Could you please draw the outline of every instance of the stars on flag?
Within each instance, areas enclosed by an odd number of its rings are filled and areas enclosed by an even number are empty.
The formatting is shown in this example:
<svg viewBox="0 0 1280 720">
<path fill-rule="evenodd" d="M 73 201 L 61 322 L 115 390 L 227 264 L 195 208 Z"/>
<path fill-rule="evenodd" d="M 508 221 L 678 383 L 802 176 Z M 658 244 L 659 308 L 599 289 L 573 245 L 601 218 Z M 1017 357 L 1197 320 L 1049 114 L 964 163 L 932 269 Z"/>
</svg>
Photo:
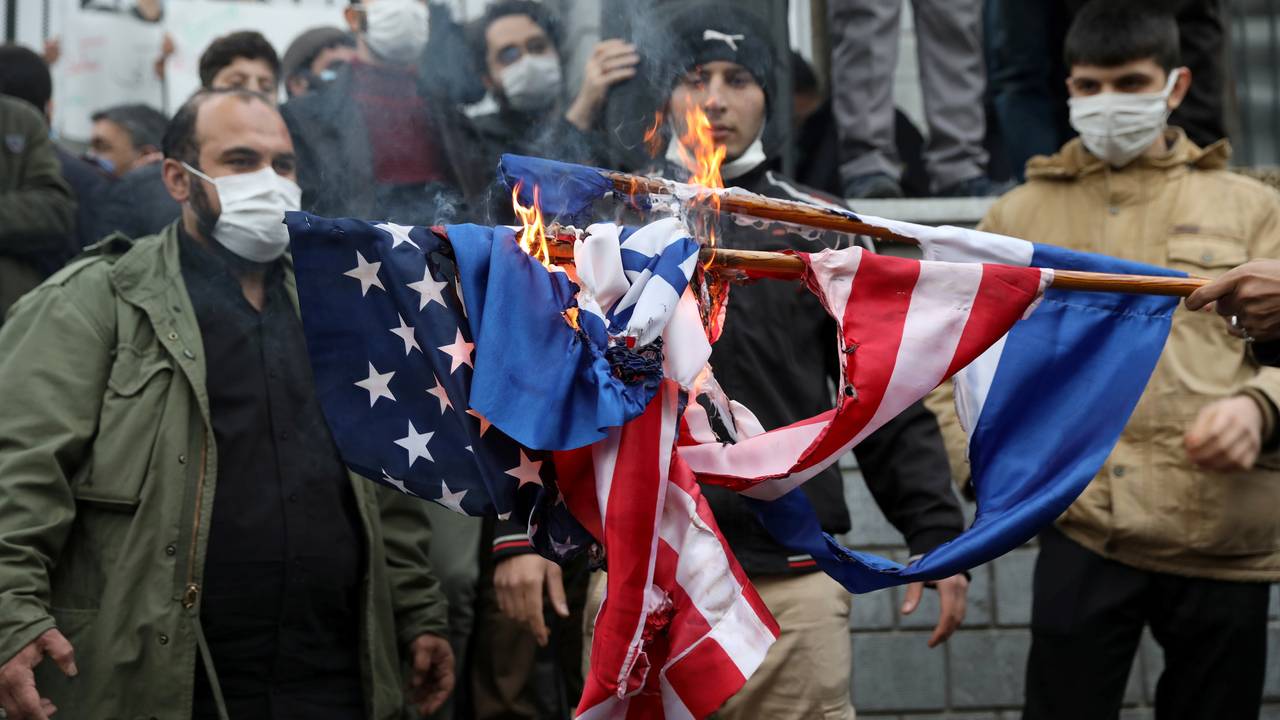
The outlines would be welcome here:
<svg viewBox="0 0 1280 720">
<path fill-rule="evenodd" d="M 471 357 L 474 347 L 474 343 L 465 342 L 460 327 L 456 332 L 455 342 L 438 348 L 439 351 L 443 352 L 451 358 L 451 364 L 450 373 L 456 372 L 458 368 L 464 365 L 474 368 L 473 362 Z"/>
<path fill-rule="evenodd" d="M 392 245 L 393 249 L 404 243 L 411 245 L 415 248 L 421 250 L 420 246 L 410 238 L 410 232 L 414 226 L 405 226 L 394 223 L 387 222 L 374 225 L 376 227 L 385 231 L 391 235 L 393 244 Z"/>
<path fill-rule="evenodd" d="M 419 311 L 423 310 L 432 302 L 438 303 L 443 307 L 447 308 L 443 296 L 443 291 L 447 286 L 446 281 L 437 281 L 432 276 L 429 264 L 424 270 L 423 280 L 411 283 L 407 283 L 407 287 L 420 294 Z"/>
<path fill-rule="evenodd" d="M 355 382 L 355 385 L 369 392 L 369 403 L 372 408 L 377 400 L 384 397 L 394 402 L 395 398 L 389 387 L 390 382 L 394 375 L 394 371 L 383 373 L 379 373 L 371 362 L 368 363 L 369 375 L 366 379 Z"/>
<path fill-rule="evenodd" d="M 390 332 L 400 337 L 404 344 L 406 357 L 413 350 L 422 351 L 416 339 L 414 328 L 406 323 L 403 317 L 397 314 L 399 321 L 399 327 L 395 328 L 389 328 Z"/>
<path fill-rule="evenodd" d="M 519 452 L 519 463 L 517 467 L 506 471 L 507 475 L 514 477 L 518 480 L 518 488 L 528 484 L 543 485 L 540 474 L 540 469 L 542 465 L 542 461 L 532 461 L 521 448 Z"/>
<path fill-rule="evenodd" d="M 457 492 L 452 492 L 445 481 L 441 480 L 441 494 L 438 503 L 460 514 L 467 514 L 462 506 L 462 501 L 468 491 L 464 489 Z"/>
<path fill-rule="evenodd" d="M 344 273 L 345 276 L 351 277 L 360 281 L 362 297 L 367 295 L 369 289 L 376 286 L 385 292 L 385 288 L 378 277 L 378 273 L 382 262 L 368 262 L 360 252 L 356 250 L 357 262 L 356 267 Z"/>
<path fill-rule="evenodd" d="M 417 497 L 416 494 L 409 489 L 402 480 L 400 480 L 389 475 L 385 469 L 381 469 L 382 475 L 382 481 L 398 490 L 402 493 Z"/>
<path fill-rule="evenodd" d="M 427 446 L 435 432 L 418 433 L 412 421 L 408 421 L 408 433 L 406 437 L 396 440 L 395 444 L 407 450 L 410 467 L 420 458 L 424 458 L 429 462 L 435 462 Z"/>
<path fill-rule="evenodd" d="M 572 541 L 572 537 L 567 537 L 565 542 L 556 541 L 554 535 L 550 535 L 550 539 L 553 551 L 560 557 L 564 557 L 574 550 L 576 546 Z"/>
<path fill-rule="evenodd" d="M 426 392 L 436 398 L 439 402 L 440 406 L 440 410 L 442 414 L 447 410 L 452 408 L 452 404 L 445 389 L 437 377 L 434 377 L 436 384 L 433 388 L 428 388 Z"/>
<path fill-rule="evenodd" d="M 465 413 L 479 419 L 479 434 L 482 438 L 486 431 L 491 427 L 491 423 L 477 411 L 473 409 L 468 409 Z"/>
</svg>

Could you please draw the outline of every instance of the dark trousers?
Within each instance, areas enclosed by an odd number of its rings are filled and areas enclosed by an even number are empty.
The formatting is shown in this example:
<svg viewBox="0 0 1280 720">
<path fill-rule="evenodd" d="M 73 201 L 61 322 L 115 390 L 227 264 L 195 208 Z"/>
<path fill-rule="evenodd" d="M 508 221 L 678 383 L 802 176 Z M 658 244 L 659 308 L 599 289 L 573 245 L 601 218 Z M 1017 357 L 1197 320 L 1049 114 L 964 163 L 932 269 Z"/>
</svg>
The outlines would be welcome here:
<svg viewBox="0 0 1280 720">
<path fill-rule="evenodd" d="M 577 704 L 584 683 L 581 668 L 583 633 L 583 615 L 589 573 L 585 554 L 561 567 L 570 617 L 562 619 L 544 602 L 544 616 L 552 633 L 548 647 L 539 647 L 533 635 L 525 626 L 506 617 L 498 608 L 493 583 L 493 567 L 485 546 L 482 550 L 481 575 L 477 590 L 476 613 L 469 654 L 469 686 L 471 715 L 458 711 L 457 718 L 470 717 L 476 720 L 569 720 Z"/>
<path fill-rule="evenodd" d="M 1144 625 L 1149 627 L 1164 652 L 1165 667 L 1156 687 L 1156 717 L 1160 720 L 1189 719 L 1245 719 L 1259 716 L 1264 679 L 1269 585 L 1191 578 L 1140 570 L 1096 555 L 1052 528 L 1043 533 L 1034 578 L 1031 651 L 1027 663 L 1024 720 L 1053 718 L 1099 720 L 1118 718 L 1126 684 Z"/>
</svg>

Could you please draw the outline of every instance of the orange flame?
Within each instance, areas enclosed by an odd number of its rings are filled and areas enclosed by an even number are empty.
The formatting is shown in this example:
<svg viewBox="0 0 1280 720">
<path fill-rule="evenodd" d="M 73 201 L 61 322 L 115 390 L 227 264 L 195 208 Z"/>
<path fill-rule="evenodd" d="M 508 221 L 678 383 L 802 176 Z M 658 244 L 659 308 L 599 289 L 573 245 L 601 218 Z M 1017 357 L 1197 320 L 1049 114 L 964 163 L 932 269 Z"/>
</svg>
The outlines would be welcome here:
<svg viewBox="0 0 1280 720">
<path fill-rule="evenodd" d="M 690 173 L 689 183 L 701 187 L 694 202 L 707 204 L 712 211 L 712 218 L 703 228 L 712 252 L 703 269 L 709 268 L 713 260 L 717 243 L 716 221 L 720 210 L 720 195 L 713 190 L 725 188 L 720 170 L 727 152 L 726 146 L 715 142 L 710 121 L 701 107 L 694 105 L 685 111 L 684 124 L 685 130 L 680 136 L 677 149 L 682 162 Z"/>
<path fill-rule="evenodd" d="M 654 124 L 644 133 L 643 138 L 646 149 L 651 158 L 656 158 L 662 150 L 661 144 L 662 140 L 661 129 L 665 121 L 665 114 L 664 110 L 660 109 L 655 113 L 654 120 Z"/>
<path fill-rule="evenodd" d="M 523 186 L 523 180 L 516 183 L 512 193 L 513 208 L 522 225 L 518 238 L 518 243 L 523 251 L 535 257 L 546 267 L 551 267 L 551 256 L 540 204 L 540 189 L 538 185 L 533 186 L 533 206 L 524 206 L 519 199 L 520 191 Z"/>
</svg>

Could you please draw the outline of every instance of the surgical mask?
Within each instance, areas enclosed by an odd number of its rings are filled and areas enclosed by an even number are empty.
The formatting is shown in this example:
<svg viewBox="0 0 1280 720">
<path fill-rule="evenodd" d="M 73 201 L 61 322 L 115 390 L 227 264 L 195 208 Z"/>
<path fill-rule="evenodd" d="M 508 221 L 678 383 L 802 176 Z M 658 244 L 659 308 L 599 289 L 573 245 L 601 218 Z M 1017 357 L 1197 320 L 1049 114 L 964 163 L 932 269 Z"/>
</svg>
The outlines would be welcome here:
<svg viewBox="0 0 1280 720">
<path fill-rule="evenodd" d="M 1151 93 L 1107 93 L 1085 97 L 1071 98 L 1069 102 L 1071 127 L 1079 134 L 1086 149 L 1114 167 L 1122 167 L 1144 153 L 1158 139 L 1165 128 L 1170 112 L 1168 99 L 1180 74 L 1180 70 L 1173 70 L 1163 91 Z"/>
<path fill-rule="evenodd" d="M 114 175 L 115 171 L 115 163 L 108 159 L 87 152 L 83 157 L 85 161 L 94 165 L 109 175 Z"/>
<path fill-rule="evenodd" d="M 428 9 L 425 3 L 414 0 L 377 0 L 361 5 L 366 14 L 365 39 L 370 49 L 379 57 L 393 64 L 408 65 L 415 63 L 421 56 L 428 40 Z"/>
<path fill-rule="evenodd" d="M 254 172 L 229 175 L 213 178 L 183 162 L 184 167 L 193 174 L 212 183 L 216 188 L 221 210 L 212 231 L 213 239 L 235 255 L 253 262 L 264 263 L 273 261 L 285 253 L 289 240 L 287 228 L 283 223 L 285 212 L 300 209 L 301 190 L 296 183 L 279 175 L 269 166 Z"/>
<path fill-rule="evenodd" d="M 503 70 L 500 77 L 503 95 L 511 108 L 523 112 L 531 112 L 544 110 L 552 106 L 557 100 L 561 91 L 562 73 L 559 59 L 551 54 L 527 54 Z"/>
</svg>

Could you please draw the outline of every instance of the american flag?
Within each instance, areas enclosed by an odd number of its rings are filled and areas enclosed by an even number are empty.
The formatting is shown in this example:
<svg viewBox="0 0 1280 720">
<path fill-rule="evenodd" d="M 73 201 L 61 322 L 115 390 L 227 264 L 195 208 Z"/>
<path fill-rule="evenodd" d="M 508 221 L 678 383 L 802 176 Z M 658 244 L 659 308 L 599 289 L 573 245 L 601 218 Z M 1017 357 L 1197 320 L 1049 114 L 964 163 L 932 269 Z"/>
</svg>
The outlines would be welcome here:
<svg viewBox="0 0 1280 720">
<path fill-rule="evenodd" d="M 428 228 L 342 219 L 331 220 L 294 212 L 288 216 L 304 328 L 320 401 L 344 461 L 355 472 L 405 493 L 436 502 L 458 513 L 513 518 L 528 522 L 534 545 L 549 557 L 565 557 L 590 543 L 590 538 L 568 512 L 559 495 L 547 453 L 523 448 L 469 405 L 474 369 L 475 344 L 458 291 L 450 244 Z"/>
</svg>

